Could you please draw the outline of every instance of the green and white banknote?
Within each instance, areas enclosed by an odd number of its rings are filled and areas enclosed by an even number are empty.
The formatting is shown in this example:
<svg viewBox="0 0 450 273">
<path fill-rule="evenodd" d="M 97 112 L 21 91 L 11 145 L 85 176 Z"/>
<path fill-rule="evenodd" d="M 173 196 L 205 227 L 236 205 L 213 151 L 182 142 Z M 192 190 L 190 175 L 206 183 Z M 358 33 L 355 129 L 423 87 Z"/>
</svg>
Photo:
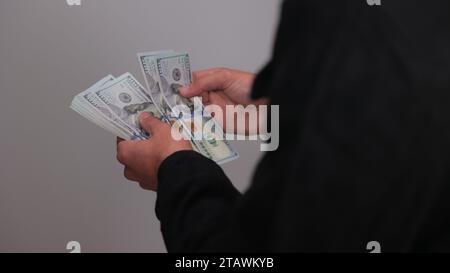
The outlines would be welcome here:
<svg viewBox="0 0 450 273">
<path fill-rule="evenodd" d="M 168 51 L 147 52 L 138 54 L 140 63 L 148 89 L 144 88 L 129 72 L 117 78 L 109 75 L 75 97 L 72 101 L 70 107 L 88 120 L 119 137 L 129 140 L 144 140 L 152 137 L 139 126 L 139 115 L 143 112 L 148 112 L 162 121 L 172 124 L 181 124 L 182 135 L 191 141 L 193 149 L 220 164 L 236 159 L 238 155 L 233 148 L 223 137 L 223 131 L 218 124 L 214 131 L 210 130 L 204 130 L 203 138 L 196 138 L 196 131 L 203 128 L 196 128 L 191 120 L 186 116 L 180 116 L 176 110 L 176 106 L 186 106 L 193 115 L 196 110 L 201 119 L 207 121 L 212 120 L 211 116 L 207 114 L 198 98 L 188 99 L 181 97 L 178 92 L 179 87 L 190 84 L 192 79 L 188 54 Z"/>
<path fill-rule="evenodd" d="M 140 62 L 142 70 L 146 79 L 147 86 L 155 100 L 155 103 L 166 116 L 170 120 L 177 120 L 182 123 L 184 127 L 201 153 L 219 163 L 231 161 L 238 158 L 238 154 L 225 138 L 223 130 L 220 126 L 204 108 L 199 98 L 188 99 L 183 97 L 178 93 L 181 86 L 186 86 L 192 84 L 192 75 L 190 65 L 190 59 L 188 53 L 183 53 L 171 51 L 160 51 L 158 52 L 149 52 L 137 54 Z M 180 116 L 180 106 L 184 106 L 187 111 L 183 111 L 184 115 Z M 202 122 L 194 122 L 200 118 Z M 203 126 L 206 124 L 214 124 L 211 126 Z"/>
</svg>

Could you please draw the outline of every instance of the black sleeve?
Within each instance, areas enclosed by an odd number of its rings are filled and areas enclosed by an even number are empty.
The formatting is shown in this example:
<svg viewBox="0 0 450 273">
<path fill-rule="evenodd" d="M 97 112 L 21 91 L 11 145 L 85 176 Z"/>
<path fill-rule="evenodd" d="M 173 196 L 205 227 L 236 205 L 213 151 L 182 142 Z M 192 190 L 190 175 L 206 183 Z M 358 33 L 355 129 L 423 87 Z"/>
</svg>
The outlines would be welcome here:
<svg viewBox="0 0 450 273">
<path fill-rule="evenodd" d="M 210 250 L 219 250 L 213 246 L 218 240 L 222 241 L 221 249 L 225 247 L 223 243 L 229 236 L 221 231 L 227 230 L 226 226 L 230 223 L 229 218 L 234 204 L 240 195 L 219 166 L 213 161 L 193 151 L 185 151 L 175 153 L 163 162 L 158 172 L 158 196 L 156 206 L 156 214 L 161 223 L 161 229 L 168 252 L 190 252 Z"/>
</svg>

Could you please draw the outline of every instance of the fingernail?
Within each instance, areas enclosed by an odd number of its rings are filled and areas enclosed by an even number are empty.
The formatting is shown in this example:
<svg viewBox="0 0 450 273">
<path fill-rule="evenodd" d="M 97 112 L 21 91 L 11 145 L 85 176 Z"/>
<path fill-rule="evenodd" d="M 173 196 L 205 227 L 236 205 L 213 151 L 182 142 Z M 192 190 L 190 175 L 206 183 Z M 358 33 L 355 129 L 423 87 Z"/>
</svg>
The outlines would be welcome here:
<svg viewBox="0 0 450 273">
<path fill-rule="evenodd" d="M 142 120 L 146 120 L 144 119 L 150 118 L 151 115 L 147 112 L 142 112 L 140 116 L 141 121 Z"/>
</svg>

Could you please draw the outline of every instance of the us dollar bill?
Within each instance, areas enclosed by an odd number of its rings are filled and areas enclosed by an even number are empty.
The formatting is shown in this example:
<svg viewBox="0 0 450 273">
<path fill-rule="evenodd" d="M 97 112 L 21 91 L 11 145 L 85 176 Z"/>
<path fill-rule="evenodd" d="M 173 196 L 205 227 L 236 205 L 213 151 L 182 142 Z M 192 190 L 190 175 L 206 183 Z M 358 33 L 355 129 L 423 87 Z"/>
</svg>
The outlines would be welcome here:
<svg viewBox="0 0 450 273">
<path fill-rule="evenodd" d="M 126 73 L 115 80 L 105 87 L 95 92 L 96 95 L 109 109 L 112 112 L 135 133 L 136 138 L 143 139 L 150 137 L 147 132 L 140 128 L 139 117 L 142 112 L 146 112 L 150 113 L 157 118 L 163 121 L 167 121 L 165 118 L 150 98 L 148 93 L 130 73 Z"/>
<path fill-rule="evenodd" d="M 172 110 L 172 114 L 180 120 L 189 131 L 190 136 L 194 139 L 194 141 L 201 151 L 208 157 L 220 164 L 235 159 L 239 156 L 229 142 L 225 140 L 223 130 L 220 125 L 216 122 L 210 114 L 206 112 L 199 98 L 188 99 L 180 95 L 179 90 L 181 86 L 186 86 L 192 84 L 192 75 L 190 67 L 190 61 L 188 53 L 168 53 L 156 57 L 156 61 L 160 82 L 160 91 L 167 106 Z M 179 105 L 183 105 L 189 109 L 190 117 L 180 117 L 175 109 Z M 202 119 L 202 125 L 211 123 L 215 126 L 203 126 L 201 129 L 196 126 L 194 117 L 200 115 Z M 198 134 L 198 130 L 201 130 L 202 139 L 195 138 Z"/>
<path fill-rule="evenodd" d="M 107 105 L 103 102 L 95 95 L 95 91 L 104 87 L 113 82 L 115 78 L 111 76 L 108 76 L 90 88 L 76 96 L 72 102 L 71 108 L 99 126 L 125 139 L 131 139 L 136 136 L 132 128 L 131 128 L 119 120 L 117 116 L 109 109 Z"/>
<path fill-rule="evenodd" d="M 160 82 L 160 78 L 157 67 L 157 60 L 156 62 L 158 56 L 174 54 L 174 50 L 163 50 L 161 51 L 153 51 L 138 53 L 138 59 L 145 81 L 149 95 L 156 106 L 165 117 L 169 124 L 174 125 L 178 120 L 176 116 L 174 116 L 171 107 L 170 108 L 161 92 Z M 190 140 L 192 148 L 196 151 L 203 154 L 207 155 L 207 151 L 202 150 L 196 142 L 192 138 L 189 134 L 189 130 L 184 130 L 183 125 L 180 125 L 181 129 L 183 130 L 182 134 L 187 136 Z"/>
<path fill-rule="evenodd" d="M 76 96 L 75 96 L 71 103 L 70 108 L 71 108 L 86 118 L 90 120 L 95 120 L 94 124 L 101 121 L 105 122 L 103 121 L 107 120 L 100 116 L 97 116 L 97 114 L 93 108 L 89 105 L 84 103 L 82 99 L 80 99 L 81 95 L 80 94 Z M 99 81 L 86 90 L 84 93 L 89 92 L 93 92 L 98 89 L 115 79 L 112 75 L 108 75 L 108 76 Z"/>
<path fill-rule="evenodd" d="M 157 63 L 156 60 L 158 56 L 170 54 L 174 52 L 173 50 L 165 50 L 163 51 L 158 51 L 138 53 L 138 58 L 140 66 L 144 76 L 147 89 L 152 100 L 161 112 L 168 117 L 170 117 L 172 113 L 171 108 L 167 104 L 161 92 L 160 79 L 157 67 Z"/>
</svg>

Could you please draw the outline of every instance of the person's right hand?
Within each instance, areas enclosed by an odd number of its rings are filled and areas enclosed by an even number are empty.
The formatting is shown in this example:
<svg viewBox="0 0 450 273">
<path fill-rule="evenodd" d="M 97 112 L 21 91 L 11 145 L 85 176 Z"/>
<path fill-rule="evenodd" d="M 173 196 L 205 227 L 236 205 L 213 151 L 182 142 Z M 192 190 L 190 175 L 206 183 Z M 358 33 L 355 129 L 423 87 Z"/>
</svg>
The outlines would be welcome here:
<svg viewBox="0 0 450 273">
<path fill-rule="evenodd" d="M 189 98 L 198 96 L 201 97 L 204 105 L 208 105 L 213 104 L 219 106 L 225 114 L 224 119 L 226 116 L 226 105 L 241 105 L 245 106 L 252 105 L 256 105 L 256 106 L 269 103 L 267 99 L 252 100 L 250 94 L 255 77 L 255 75 L 251 73 L 225 68 L 216 68 L 195 72 L 193 74 L 193 82 L 190 86 L 180 87 L 180 94 L 185 97 Z M 217 120 L 226 129 L 224 125 L 225 121 Z M 251 134 L 256 132 L 245 132 Z"/>
</svg>

